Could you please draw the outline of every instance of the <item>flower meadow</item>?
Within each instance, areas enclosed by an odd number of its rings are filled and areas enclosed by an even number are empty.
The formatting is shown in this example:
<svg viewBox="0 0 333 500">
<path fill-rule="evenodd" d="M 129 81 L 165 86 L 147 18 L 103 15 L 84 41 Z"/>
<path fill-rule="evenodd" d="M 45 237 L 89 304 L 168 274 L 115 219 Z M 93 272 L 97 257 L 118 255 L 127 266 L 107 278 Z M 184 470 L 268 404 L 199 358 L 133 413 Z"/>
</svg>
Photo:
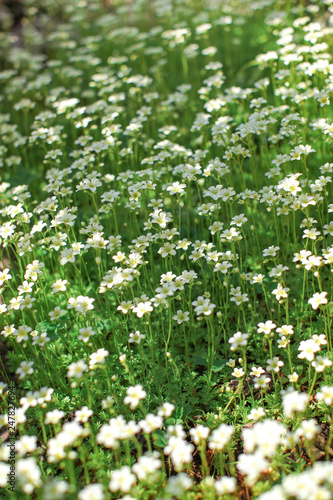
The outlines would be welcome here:
<svg viewBox="0 0 333 500">
<path fill-rule="evenodd" d="M 25 0 L 19 23 L 8 8 L 1 16 L 0 93 L 0 364 L 0 497 L 6 499 L 80 500 L 187 499 L 329 500 L 333 498 L 333 379 L 332 367 L 333 273 L 333 60 L 333 1 L 243 0 L 70 0 Z"/>
</svg>

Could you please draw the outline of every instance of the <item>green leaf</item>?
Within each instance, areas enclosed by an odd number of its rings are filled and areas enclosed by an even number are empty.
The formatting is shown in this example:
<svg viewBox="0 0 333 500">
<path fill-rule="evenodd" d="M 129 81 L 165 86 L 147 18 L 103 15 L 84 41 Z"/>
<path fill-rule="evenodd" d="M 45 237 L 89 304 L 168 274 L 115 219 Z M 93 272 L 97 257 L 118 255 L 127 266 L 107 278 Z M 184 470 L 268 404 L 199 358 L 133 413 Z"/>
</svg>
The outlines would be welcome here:
<svg viewBox="0 0 333 500">
<path fill-rule="evenodd" d="M 187 404 L 184 407 L 184 413 L 183 411 L 184 417 L 190 416 L 189 415 L 191 414 L 192 410 L 192 409 L 191 405 Z"/>
<path fill-rule="evenodd" d="M 167 418 L 169 419 L 165 420 L 165 424 L 168 425 L 175 425 L 176 421 L 176 419 L 171 417 L 172 418 Z"/>
<path fill-rule="evenodd" d="M 173 416 L 176 420 L 181 419 L 182 419 L 183 415 L 183 412 L 184 410 L 182 406 L 178 406 L 175 411 L 174 410 Z"/>
<path fill-rule="evenodd" d="M 51 323 L 44 321 L 37 323 L 37 328 L 42 334 L 42 332 L 46 332 L 51 341 L 53 342 L 57 340 L 59 336 L 59 328 L 58 324 Z"/>
<path fill-rule="evenodd" d="M 192 357 L 194 363 L 198 365 L 208 366 L 208 363 L 207 359 L 200 355 L 194 355 L 193 358 Z"/>
<path fill-rule="evenodd" d="M 212 367 L 212 371 L 215 373 L 219 372 L 223 369 L 227 362 L 228 361 L 224 358 L 219 358 L 214 361 Z"/>
<path fill-rule="evenodd" d="M 153 435 L 154 445 L 158 447 L 164 447 L 167 445 L 167 441 L 166 434 L 165 432 L 159 429 L 153 433 Z"/>
</svg>

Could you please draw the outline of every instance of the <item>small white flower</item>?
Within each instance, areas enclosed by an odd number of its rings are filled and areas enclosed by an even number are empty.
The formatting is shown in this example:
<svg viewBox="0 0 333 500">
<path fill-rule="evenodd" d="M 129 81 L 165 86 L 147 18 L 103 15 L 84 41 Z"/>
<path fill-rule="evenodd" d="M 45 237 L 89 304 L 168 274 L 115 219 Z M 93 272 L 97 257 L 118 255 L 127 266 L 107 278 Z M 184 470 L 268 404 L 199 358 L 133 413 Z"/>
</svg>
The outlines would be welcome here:
<svg viewBox="0 0 333 500">
<path fill-rule="evenodd" d="M 145 314 L 149 312 L 153 311 L 153 308 L 150 301 L 145 301 L 147 302 L 140 302 L 133 308 L 133 312 L 136 313 L 137 317 L 140 318 Z"/>
<path fill-rule="evenodd" d="M 115 492 L 119 490 L 124 493 L 129 492 L 136 481 L 136 477 L 131 471 L 130 467 L 124 466 L 117 470 L 112 471 L 110 478 L 109 488 L 111 492 Z"/>
<path fill-rule="evenodd" d="M 59 279 L 54 283 L 52 285 L 52 294 L 54 294 L 58 292 L 61 292 L 66 291 L 66 284 L 68 284 L 68 282 L 67 280 L 63 280 Z"/>
<path fill-rule="evenodd" d="M 217 495 L 225 495 L 229 493 L 231 493 L 235 491 L 237 487 L 237 481 L 235 477 L 222 476 L 221 478 L 215 481 L 214 486 Z"/>
<path fill-rule="evenodd" d="M 24 361 L 20 363 L 20 367 L 18 368 L 17 369 L 15 373 L 18 375 L 19 375 L 19 379 L 23 379 L 24 378 L 28 375 L 31 375 L 34 371 L 33 367 L 34 363 L 33 361 L 26 362 L 28 361 Z"/>
<path fill-rule="evenodd" d="M 177 321 L 178 324 L 183 324 L 181 323 L 185 322 L 189 321 L 189 312 L 187 311 L 183 312 L 182 310 L 178 310 L 176 315 L 173 316 L 173 320 Z"/>
<path fill-rule="evenodd" d="M 293 390 L 289 390 L 284 394 L 282 403 L 284 415 L 288 418 L 293 417 L 295 412 L 303 412 L 307 405 L 309 397 L 307 393 L 299 393 Z"/>
<path fill-rule="evenodd" d="M 98 483 L 94 483 L 96 484 L 90 484 L 86 486 L 79 492 L 78 496 L 78 500 L 104 500 L 105 496 L 104 491 L 104 489 L 102 485 Z"/>
<path fill-rule="evenodd" d="M 257 408 L 253 408 L 248 416 L 248 419 L 256 421 L 263 417 L 265 414 L 265 412 L 263 408 L 261 407 Z"/>
<path fill-rule="evenodd" d="M 225 424 L 221 424 L 218 428 L 213 431 L 209 440 L 209 444 L 208 445 L 210 449 L 214 449 L 221 450 L 224 448 L 231 438 L 234 431 L 234 429 L 232 425 Z"/>
<path fill-rule="evenodd" d="M 199 445 L 202 441 L 206 440 L 210 432 L 209 428 L 199 424 L 195 428 L 191 428 L 189 432 L 192 438 L 193 442 L 197 445 Z"/>
<path fill-rule="evenodd" d="M 308 302 L 312 307 L 314 310 L 318 309 L 318 308 L 320 305 L 327 304 L 328 301 L 326 297 L 327 293 L 328 292 L 323 292 L 319 293 L 315 293 L 308 301 Z"/>
<path fill-rule="evenodd" d="M 273 357 L 273 359 L 268 359 L 267 361 L 267 365 L 266 370 L 269 372 L 273 371 L 273 372 L 277 373 L 280 371 L 280 367 L 284 366 L 284 365 L 283 361 L 279 360 L 279 358 L 277 357 Z"/>
<path fill-rule="evenodd" d="M 316 395 L 316 399 L 319 401 L 323 401 L 326 405 L 330 406 L 333 405 L 333 386 L 328 386 L 324 385 Z"/>
<path fill-rule="evenodd" d="M 242 332 L 236 332 L 229 340 L 230 345 L 231 343 L 231 349 L 232 351 L 236 350 L 239 347 L 246 346 L 248 341 L 248 334 L 240 333 Z"/>
<path fill-rule="evenodd" d="M 244 376 L 245 374 L 244 370 L 242 369 L 244 368 L 235 368 L 232 373 L 233 376 L 237 378 L 240 378 Z"/>
<path fill-rule="evenodd" d="M 128 342 L 130 343 L 134 343 L 138 344 L 142 341 L 141 340 L 145 338 L 145 336 L 144 335 L 139 332 L 141 331 L 137 331 L 133 333 L 131 333 L 129 334 L 129 338 Z"/>
<path fill-rule="evenodd" d="M 147 394 L 143 389 L 142 385 L 138 384 L 139 385 L 129 387 L 126 391 L 126 396 L 124 399 L 124 404 L 129 405 L 132 410 L 136 408 L 141 400 L 146 399 L 144 398 L 148 395 Z"/>
<path fill-rule="evenodd" d="M 91 410 L 86 406 L 85 406 L 80 409 L 82 410 L 77 410 L 75 413 L 75 421 L 84 423 L 88 422 L 89 418 L 93 415 L 93 411 Z"/>
<path fill-rule="evenodd" d="M 88 370 L 88 366 L 87 365 L 83 360 L 79 360 L 79 361 L 71 363 L 68 368 L 67 377 L 70 378 L 74 377 L 81 378 L 82 378 L 83 374 Z"/>
<path fill-rule="evenodd" d="M 262 322 L 258 324 L 258 327 L 257 332 L 260 333 L 264 333 L 265 335 L 269 335 L 273 329 L 275 329 L 277 325 L 270 320 L 264 323 Z"/>
<path fill-rule="evenodd" d="M 299 355 L 298 354 L 298 358 L 302 359 L 306 359 L 308 361 L 313 361 L 314 359 L 314 353 L 318 352 L 320 349 L 320 344 L 319 344 L 312 339 L 310 339 L 305 341 L 301 341 L 298 350 L 301 351 Z"/>
</svg>

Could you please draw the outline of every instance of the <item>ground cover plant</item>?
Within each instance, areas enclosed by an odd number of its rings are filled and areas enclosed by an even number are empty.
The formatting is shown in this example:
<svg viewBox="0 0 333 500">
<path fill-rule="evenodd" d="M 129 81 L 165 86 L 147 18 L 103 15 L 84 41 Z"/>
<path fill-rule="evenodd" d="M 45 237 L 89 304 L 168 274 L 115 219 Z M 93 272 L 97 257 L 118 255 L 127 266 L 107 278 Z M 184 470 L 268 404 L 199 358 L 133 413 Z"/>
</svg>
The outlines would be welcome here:
<svg viewBox="0 0 333 500">
<path fill-rule="evenodd" d="M 332 184 L 333 1 L 135 0 L 131 2 L 92 0 L 26 0 L 18 15 L 4 9 L 1 20 L 0 123 L 0 232 L 1 254 L 0 281 L 1 398 L 0 497 L 12 499 L 194 499 L 327 500 L 333 498 L 333 377 L 332 373 L 333 209 Z"/>
</svg>

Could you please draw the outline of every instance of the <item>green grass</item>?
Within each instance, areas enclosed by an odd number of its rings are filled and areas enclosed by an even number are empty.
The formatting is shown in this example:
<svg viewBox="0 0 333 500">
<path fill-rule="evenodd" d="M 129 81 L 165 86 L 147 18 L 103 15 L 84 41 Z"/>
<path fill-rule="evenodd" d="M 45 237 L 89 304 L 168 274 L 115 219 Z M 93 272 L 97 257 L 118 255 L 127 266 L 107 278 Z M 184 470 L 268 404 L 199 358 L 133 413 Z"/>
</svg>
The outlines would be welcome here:
<svg viewBox="0 0 333 500">
<path fill-rule="evenodd" d="M 3 50 L 0 62 L 0 149 L 1 339 L 8 352 L 2 355 L 0 475 L 1 497 L 12 499 L 78 500 L 179 498 L 184 499 L 246 498 L 273 499 L 333 498 L 332 467 L 332 293 L 333 287 L 332 106 L 332 8 L 325 2 L 293 5 L 285 1 L 252 2 L 138 1 L 132 3 L 95 1 L 43 2 L 28 0 L 18 41 L 9 26 L 0 33 Z M 10 431 L 15 432 L 16 452 L 10 457 Z M 15 492 L 6 481 L 10 469 L 15 475 Z"/>
</svg>

